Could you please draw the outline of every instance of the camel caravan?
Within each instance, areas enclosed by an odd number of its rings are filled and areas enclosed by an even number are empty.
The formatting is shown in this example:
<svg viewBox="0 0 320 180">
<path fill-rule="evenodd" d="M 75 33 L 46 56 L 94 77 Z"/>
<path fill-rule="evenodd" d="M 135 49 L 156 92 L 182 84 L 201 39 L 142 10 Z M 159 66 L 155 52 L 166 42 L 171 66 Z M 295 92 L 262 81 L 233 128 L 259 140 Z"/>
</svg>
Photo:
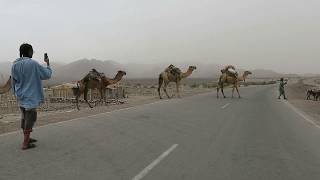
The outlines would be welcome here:
<svg viewBox="0 0 320 180">
<path fill-rule="evenodd" d="M 76 108 L 80 111 L 79 104 L 79 98 L 83 95 L 85 101 L 91 109 L 93 107 L 88 100 L 88 94 L 89 90 L 97 90 L 100 96 L 100 102 L 106 103 L 106 90 L 108 86 L 113 85 L 119 82 L 127 73 L 123 71 L 118 71 L 114 78 L 110 78 L 106 77 L 104 73 L 99 73 L 96 69 L 92 69 L 89 73 L 84 76 L 81 80 L 77 81 L 76 85 L 72 88 L 72 92 L 75 98 Z M 159 74 L 158 83 L 158 87 L 157 91 L 160 99 L 162 99 L 161 92 L 161 88 L 169 99 L 173 97 L 173 95 L 170 96 L 167 91 L 168 84 L 172 82 L 176 84 L 176 94 L 178 98 L 181 98 L 180 89 L 181 81 L 191 76 L 192 74 L 197 68 L 196 66 L 189 66 L 185 72 L 171 64 L 164 71 Z M 239 76 L 234 66 L 230 65 L 221 70 L 221 75 L 219 78 L 217 85 L 217 98 L 219 97 L 219 93 L 220 89 L 224 98 L 226 98 L 224 91 L 224 87 L 231 85 L 232 87 L 232 98 L 234 94 L 234 90 L 236 90 L 239 98 L 241 97 L 239 91 L 239 86 L 241 81 L 245 81 L 248 76 L 253 73 L 249 71 L 244 71 L 242 75 Z M 8 81 L 2 86 L 0 86 L 0 94 L 3 94 L 9 92 L 11 88 L 11 76 Z M 311 95 L 314 92 L 310 92 Z"/>
<path fill-rule="evenodd" d="M 163 84 L 163 90 L 169 99 L 173 96 L 169 96 L 168 92 L 167 91 L 167 87 L 170 82 L 172 82 L 176 83 L 176 89 L 177 95 L 179 98 L 181 97 L 180 92 L 180 84 L 181 80 L 186 78 L 190 76 L 191 75 L 193 71 L 197 69 L 196 66 L 189 66 L 188 70 L 187 71 L 183 73 L 180 69 L 171 64 L 159 75 L 159 79 L 158 92 L 160 99 L 162 99 L 161 92 L 161 88 Z M 231 65 L 227 65 L 224 69 L 221 70 L 221 75 L 218 82 L 217 89 L 217 98 L 219 98 L 219 93 L 220 89 L 224 98 L 227 98 L 226 97 L 224 93 L 224 87 L 228 85 L 232 85 L 232 97 L 234 97 L 234 90 L 236 90 L 239 98 L 241 97 L 239 91 L 240 82 L 245 81 L 248 76 L 252 74 L 252 72 L 248 71 L 244 71 L 242 75 L 240 76 L 239 77 L 235 67 Z"/>
</svg>

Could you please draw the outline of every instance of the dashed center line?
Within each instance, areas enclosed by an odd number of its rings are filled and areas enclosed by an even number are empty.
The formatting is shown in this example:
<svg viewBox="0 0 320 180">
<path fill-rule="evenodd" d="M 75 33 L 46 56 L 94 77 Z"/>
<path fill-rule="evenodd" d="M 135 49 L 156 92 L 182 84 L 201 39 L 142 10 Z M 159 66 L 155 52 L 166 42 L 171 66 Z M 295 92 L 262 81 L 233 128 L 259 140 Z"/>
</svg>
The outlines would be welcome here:
<svg viewBox="0 0 320 180">
<path fill-rule="evenodd" d="M 137 175 L 131 180 L 140 180 L 146 176 L 153 168 L 157 165 L 166 157 L 175 149 L 178 147 L 178 144 L 175 144 L 171 146 L 168 150 L 163 153 L 155 160 L 149 165 L 145 168 Z"/>
<path fill-rule="evenodd" d="M 224 109 L 230 105 L 230 103 L 228 103 L 223 106 L 220 108 Z"/>
</svg>

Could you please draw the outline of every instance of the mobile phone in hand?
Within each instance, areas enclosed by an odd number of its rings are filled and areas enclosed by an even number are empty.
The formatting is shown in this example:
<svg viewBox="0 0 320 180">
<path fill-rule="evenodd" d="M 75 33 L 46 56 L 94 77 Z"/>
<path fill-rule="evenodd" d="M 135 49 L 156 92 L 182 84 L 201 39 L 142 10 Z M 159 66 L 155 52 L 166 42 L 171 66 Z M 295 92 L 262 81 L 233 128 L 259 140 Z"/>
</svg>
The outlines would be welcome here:
<svg viewBox="0 0 320 180">
<path fill-rule="evenodd" d="M 46 62 L 49 67 L 49 59 L 47 53 L 45 53 L 44 56 L 44 62 Z"/>
<path fill-rule="evenodd" d="M 44 58 L 45 60 L 48 59 L 48 54 L 46 53 L 44 53 Z"/>
</svg>

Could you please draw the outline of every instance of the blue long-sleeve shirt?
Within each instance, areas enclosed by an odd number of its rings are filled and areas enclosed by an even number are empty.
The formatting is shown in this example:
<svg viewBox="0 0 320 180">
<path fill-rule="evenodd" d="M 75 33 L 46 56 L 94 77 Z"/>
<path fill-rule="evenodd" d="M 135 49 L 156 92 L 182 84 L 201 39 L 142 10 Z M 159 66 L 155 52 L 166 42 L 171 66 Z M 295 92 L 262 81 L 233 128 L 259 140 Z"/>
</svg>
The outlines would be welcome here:
<svg viewBox="0 0 320 180">
<path fill-rule="evenodd" d="M 17 99 L 20 106 L 29 109 L 36 108 L 44 101 L 44 97 L 42 81 L 51 78 L 52 72 L 51 67 L 44 67 L 34 60 L 26 57 L 22 57 L 17 59 L 13 64 L 11 71 L 12 81 L 12 85 L 14 93 Z"/>
</svg>

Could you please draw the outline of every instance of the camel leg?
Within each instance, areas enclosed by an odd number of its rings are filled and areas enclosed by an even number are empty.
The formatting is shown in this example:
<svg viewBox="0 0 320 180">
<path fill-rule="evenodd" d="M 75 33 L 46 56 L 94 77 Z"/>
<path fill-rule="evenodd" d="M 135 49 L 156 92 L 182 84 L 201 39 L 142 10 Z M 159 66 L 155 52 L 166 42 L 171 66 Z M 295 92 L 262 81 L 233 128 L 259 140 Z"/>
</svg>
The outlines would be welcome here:
<svg viewBox="0 0 320 180">
<path fill-rule="evenodd" d="M 80 94 L 79 92 L 76 96 L 76 104 L 77 110 L 80 110 L 79 105 L 79 98 Z"/>
<path fill-rule="evenodd" d="M 165 83 L 165 84 L 163 89 L 165 93 L 169 99 L 171 98 L 168 94 L 167 89 L 168 83 Z"/>
<path fill-rule="evenodd" d="M 162 99 L 161 92 L 161 88 L 163 83 L 163 79 L 161 75 L 159 77 L 158 92 L 159 98 Z"/>
<path fill-rule="evenodd" d="M 161 87 L 159 87 L 158 90 L 158 94 L 160 99 L 163 99 L 161 95 L 161 91 L 160 93 L 161 89 Z"/>
<path fill-rule="evenodd" d="M 160 86 L 160 83 L 158 89 L 159 98 L 162 99 L 161 92 L 161 90 L 162 82 Z"/>
<path fill-rule="evenodd" d="M 221 88 L 221 91 L 224 98 L 226 98 L 225 93 L 224 95 L 224 90 L 225 89 Z"/>
<path fill-rule="evenodd" d="M 216 97 L 219 98 L 219 91 L 220 89 L 218 84 L 217 88 L 217 92 Z"/>
<path fill-rule="evenodd" d="M 85 88 L 84 93 L 84 99 L 90 108 L 93 108 L 91 104 L 88 102 L 87 97 L 88 92 L 88 88 Z"/>
<path fill-rule="evenodd" d="M 234 93 L 235 87 L 233 87 L 232 90 L 232 98 L 234 98 Z"/>
<path fill-rule="evenodd" d="M 104 97 L 104 101 L 105 105 L 108 105 L 107 100 L 107 96 L 106 95 L 107 93 L 105 88 L 103 89 Z"/>
<path fill-rule="evenodd" d="M 76 94 L 76 104 L 77 110 L 80 110 L 79 105 L 79 100 L 80 96 L 84 93 L 84 89 L 81 85 L 80 88 L 78 85 L 78 91 L 74 94 Z"/>
<path fill-rule="evenodd" d="M 238 94 L 238 97 L 241 98 L 239 91 L 238 86 L 235 87 Z"/>
<path fill-rule="evenodd" d="M 105 102 L 105 92 L 103 88 L 101 88 L 99 89 L 100 97 L 100 101 L 103 105 Z"/>
<path fill-rule="evenodd" d="M 221 92 L 224 98 L 226 98 L 225 94 L 224 93 L 224 86 L 222 84 L 221 86 L 220 89 L 221 87 Z"/>
<path fill-rule="evenodd" d="M 179 86 L 180 88 L 180 82 L 176 82 L 176 89 L 178 98 L 181 98 L 180 93 Z"/>
</svg>

